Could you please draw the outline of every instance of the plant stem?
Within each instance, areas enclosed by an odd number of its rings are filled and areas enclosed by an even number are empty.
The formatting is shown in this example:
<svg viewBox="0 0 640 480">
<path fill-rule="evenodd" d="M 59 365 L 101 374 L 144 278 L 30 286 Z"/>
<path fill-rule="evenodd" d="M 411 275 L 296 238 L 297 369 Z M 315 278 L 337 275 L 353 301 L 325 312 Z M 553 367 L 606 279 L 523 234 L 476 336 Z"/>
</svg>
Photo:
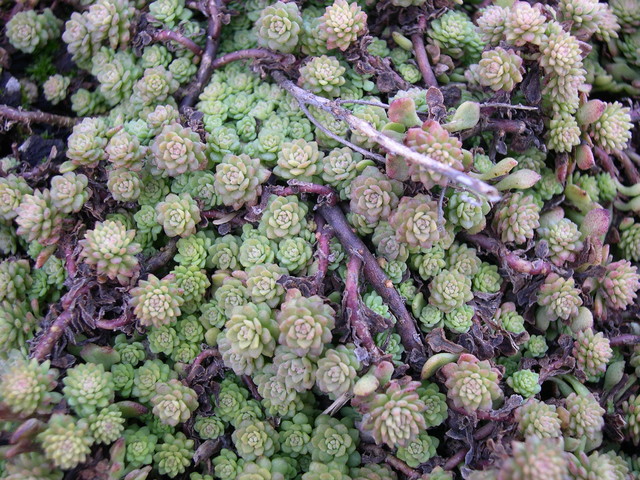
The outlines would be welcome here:
<svg viewBox="0 0 640 480">
<path fill-rule="evenodd" d="M 336 205 L 338 201 L 338 196 L 334 189 L 328 186 L 316 184 L 308 182 L 304 182 L 293 179 L 288 181 L 288 187 L 278 186 L 273 187 L 270 191 L 279 196 L 296 195 L 302 193 L 315 194 L 319 196 L 319 203 L 325 203 L 329 205 Z"/>
<path fill-rule="evenodd" d="M 609 339 L 612 347 L 616 346 L 633 345 L 640 344 L 640 335 L 627 334 L 623 334 Z"/>
<path fill-rule="evenodd" d="M 284 55 L 276 53 L 266 49 L 260 48 L 252 48 L 250 49 L 240 50 L 226 54 L 215 59 L 212 63 L 212 68 L 217 69 L 236 61 L 251 59 L 269 59 L 275 62 L 281 62 L 285 57 Z"/>
<path fill-rule="evenodd" d="M 71 290 L 61 298 L 60 305 L 62 308 L 62 312 L 51 325 L 46 333 L 41 336 L 33 350 L 32 357 L 40 362 L 44 361 L 47 356 L 50 355 L 55 345 L 69 326 L 73 318 L 73 312 L 76 300 L 82 295 L 88 293 L 92 285 L 85 282 L 85 284 L 77 288 Z"/>
<path fill-rule="evenodd" d="M 359 273 L 363 262 L 355 255 L 351 255 L 348 260 L 345 280 L 344 301 L 343 299 L 345 317 L 353 333 L 353 336 L 358 339 L 360 343 L 369 353 L 374 361 L 381 356 L 381 352 L 375 343 L 365 319 L 361 315 L 363 309 L 361 305 L 359 293 Z"/>
<path fill-rule="evenodd" d="M 47 124 L 70 129 L 80 121 L 80 119 L 52 114 L 38 111 L 25 111 L 5 105 L 0 105 L 0 118 L 4 118 L 8 120 L 26 124 L 37 123 Z"/>
<path fill-rule="evenodd" d="M 320 214 L 316 214 L 315 217 L 317 228 L 316 235 L 316 239 L 318 243 L 316 254 L 318 262 L 318 269 L 315 275 L 314 281 L 316 285 L 316 289 L 321 295 L 324 291 L 324 281 L 328 270 L 330 251 L 330 240 L 333 235 L 326 226 L 326 223 L 324 219 Z"/>
<path fill-rule="evenodd" d="M 95 326 L 100 329 L 107 330 L 115 330 L 126 326 L 134 322 L 135 318 L 132 311 L 128 307 L 126 312 L 118 318 L 113 320 L 99 320 L 95 322 Z"/>
<path fill-rule="evenodd" d="M 183 99 L 180 106 L 182 111 L 188 107 L 192 107 L 203 88 L 210 78 L 213 71 L 213 61 L 216 55 L 219 43 L 222 26 L 220 15 L 221 0 L 207 0 L 207 10 L 209 18 L 207 32 L 207 40 L 195 81 L 189 88 L 189 92 Z"/>
<path fill-rule="evenodd" d="M 365 277 L 371 285 L 387 304 L 397 319 L 397 329 L 408 355 L 409 363 L 421 366 L 425 359 L 424 345 L 417 329 L 415 321 L 407 310 L 404 300 L 395 288 L 376 260 L 374 256 L 368 249 L 360 238 L 354 233 L 339 206 L 321 205 L 317 210 L 333 228 L 337 237 L 351 258 L 361 259 Z"/>
<path fill-rule="evenodd" d="M 295 97 L 299 103 L 314 106 L 330 113 L 337 119 L 344 121 L 351 129 L 368 138 L 392 154 L 401 156 L 410 162 L 415 163 L 445 176 L 453 181 L 466 187 L 486 197 L 491 201 L 496 201 L 500 198 L 500 194 L 494 187 L 487 184 L 447 165 L 415 151 L 378 131 L 368 122 L 355 116 L 349 111 L 335 102 L 316 95 L 299 87 L 285 77 L 281 71 L 273 71 L 271 75 L 277 83 Z"/>
<path fill-rule="evenodd" d="M 466 455 L 469 451 L 469 447 L 463 447 L 447 460 L 443 467 L 444 470 L 451 471 L 459 464 L 463 461 Z"/>
<path fill-rule="evenodd" d="M 175 254 L 177 250 L 177 239 L 172 237 L 169 241 L 162 251 L 161 251 L 149 259 L 144 267 L 144 274 L 145 276 L 156 271 L 169 263 Z"/>
<path fill-rule="evenodd" d="M 480 234 L 471 235 L 466 233 L 462 238 L 493 254 L 503 266 L 505 265 L 520 273 L 525 273 L 531 275 L 548 275 L 553 269 L 552 263 L 539 259 L 531 261 L 521 258 L 517 254 L 510 252 L 504 244 L 493 238 Z"/>
<path fill-rule="evenodd" d="M 414 34 L 410 37 L 413 44 L 415 57 L 420 71 L 427 87 L 437 87 L 438 85 L 437 80 L 430 65 L 425 47 L 423 36 L 423 33 L 419 32 Z"/>
<path fill-rule="evenodd" d="M 406 476 L 408 480 L 415 480 L 420 477 L 420 474 L 415 470 L 410 467 L 405 462 L 390 454 L 388 454 L 385 459 L 385 462 L 390 466 L 401 473 Z"/>
<path fill-rule="evenodd" d="M 198 368 L 202 363 L 206 359 L 212 357 L 220 356 L 220 355 L 217 349 L 206 349 L 198 354 L 196 358 L 193 361 L 190 367 L 189 373 L 186 380 L 187 385 L 191 384 L 195 378 Z"/>
<path fill-rule="evenodd" d="M 186 48 L 199 57 L 203 57 L 203 49 L 193 41 L 187 37 L 180 33 L 175 31 L 169 30 L 159 30 L 151 35 L 152 41 L 157 43 L 176 42 L 180 44 Z"/>
</svg>

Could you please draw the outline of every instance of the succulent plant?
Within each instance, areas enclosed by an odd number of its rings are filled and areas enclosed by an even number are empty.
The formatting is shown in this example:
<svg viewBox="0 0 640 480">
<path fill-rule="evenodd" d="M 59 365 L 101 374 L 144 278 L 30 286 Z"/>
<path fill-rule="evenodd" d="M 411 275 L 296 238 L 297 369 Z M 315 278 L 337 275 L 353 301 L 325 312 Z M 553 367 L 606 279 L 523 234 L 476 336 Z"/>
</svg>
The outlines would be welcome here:
<svg viewBox="0 0 640 480">
<path fill-rule="evenodd" d="M 299 42 L 299 38 L 302 28 L 302 18 L 297 5 L 278 1 L 275 4 L 268 6 L 261 11 L 260 16 L 256 23 L 258 40 L 259 45 L 284 53 L 292 53 L 296 48 Z"/>
<path fill-rule="evenodd" d="M 85 461 L 91 450 L 90 448 L 94 441 L 89 430 L 89 426 L 86 420 L 82 419 L 76 419 L 71 416 L 57 413 L 52 415 L 47 423 L 45 430 L 38 434 L 37 438 L 42 446 L 46 458 L 52 462 L 56 467 L 64 469 L 70 469 Z"/>
<path fill-rule="evenodd" d="M 46 98 L 52 105 L 56 105 L 63 101 L 67 96 L 68 88 L 71 82 L 70 78 L 57 74 L 49 77 L 43 85 L 43 92 Z"/>
<path fill-rule="evenodd" d="M 311 389 L 316 379 L 316 367 L 315 360 L 307 356 L 299 356 L 288 347 L 278 346 L 275 351 L 273 359 L 273 365 L 279 378 L 283 379 L 286 388 L 299 392 L 303 392 Z"/>
<path fill-rule="evenodd" d="M 175 379 L 171 379 L 165 383 L 158 383 L 156 386 L 156 395 L 151 398 L 151 403 L 153 406 L 153 413 L 164 423 L 168 425 L 175 426 L 179 423 L 184 423 L 191 417 L 191 413 L 198 407 L 198 402 L 196 392 L 185 386 L 179 381 Z"/>
<path fill-rule="evenodd" d="M 558 443 L 548 440 L 543 440 L 535 436 L 529 436 L 522 442 L 512 441 L 512 455 L 504 461 L 497 475 L 497 479 L 502 480 L 512 479 L 517 480 L 533 480 L 543 478 L 558 480 L 567 478 L 568 470 L 567 462 Z"/>
<path fill-rule="evenodd" d="M 285 299 L 277 316 L 280 331 L 279 342 L 290 348 L 299 355 L 305 355 L 320 356 L 325 344 L 331 341 L 331 331 L 334 326 L 334 310 L 328 305 L 324 304 L 319 296 L 304 297 L 298 289 L 289 289 L 286 294 Z"/>
<path fill-rule="evenodd" d="M 225 205 L 231 206 L 235 210 L 239 210 L 243 205 L 249 206 L 256 205 L 258 196 L 263 192 L 261 185 L 270 177 L 270 171 L 261 165 L 261 161 L 243 154 L 241 155 L 226 155 L 220 163 L 216 167 L 214 187 L 217 194 L 221 202 Z"/>
<path fill-rule="evenodd" d="M 516 393 L 521 395 L 526 398 L 532 397 L 540 392 L 541 386 L 539 383 L 539 375 L 531 370 L 527 369 L 523 369 L 515 372 L 507 378 L 507 383 Z"/>
<path fill-rule="evenodd" d="M 134 241 L 136 230 L 129 230 L 119 221 L 106 220 L 105 222 L 97 223 L 94 229 L 87 231 L 84 239 L 78 243 L 83 247 L 80 255 L 87 264 L 94 266 L 100 276 L 105 276 L 113 280 L 117 279 L 121 284 L 127 284 L 138 271 L 138 261 L 135 255 L 141 252 L 141 245 Z"/>
<path fill-rule="evenodd" d="M 87 420 L 92 437 L 96 443 L 110 444 L 116 441 L 124 430 L 124 426 L 125 420 L 119 408 L 115 405 L 111 405 L 87 417 Z"/>
<path fill-rule="evenodd" d="M 276 196 L 272 196 L 269 200 L 258 227 L 259 232 L 271 240 L 279 241 L 284 238 L 299 234 L 306 227 L 307 223 L 305 218 L 308 208 L 306 204 L 299 201 L 296 196 L 288 196 L 284 197 Z"/>
<path fill-rule="evenodd" d="M 575 438 L 579 438 L 586 437 L 588 441 L 593 439 L 598 435 L 604 424 L 604 415 L 605 411 L 600 405 L 596 398 L 590 393 L 587 395 L 579 395 L 575 393 L 571 393 L 565 400 L 564 406 L 558 408 L 558 415 L 562 423 L 562 428 L 566 435 Z"/>
<path fill-rule="evenodd" d="M 600 296 L 607 307 L 613 310 L 623 310 L 636 298 L 638 289 L 640 289 L 640 277 L 637 273 L 637 267 L 632 265 L 628 260 L 622 260 L 610 263 L 606 266 L 606 270 L 597 294 L 596 302 Z"/>
<path fill-rule="evenodd" d="M 50 362 L 46 361 L 40 364 L 34 359 L 28 360 L 21 355 L 14 351 L 4 366 L 4 369 L 0 377 L 0 399 L 13 413 L 29 415 L 37 412 L 44 413 L 50 411 L 52 407 L 60 401 L 60 394 L 53 391 L 57 385 L 58 370 L 50 368 Z"/>
<path fill-rule="evenodd" d="M 465 13 L 461 11 L 450 10 L 443 15 L 432 22 L 427 32 L 428 41 L 439 48 L 440 52 L 455 59 L 464 59 L 466 63 L 474 63 L 479 57 L 484 45 L 473 23 Z"/>
<path fill-rule="evenodd" d="M 37 241 L 42 244 L 52 244 L 58 241 L 62 225 L 63 215 L 55 205 L 52 199 L 50 190 L 46 189 L 42 191 L 37 190 L 32 194 L 24 194 L 20 203 L 17 209 L 17 217 L 15 220 L 18 225 L 17 234 L 23 237 L 30 242 Z"/>
<path fill-rule="evenodd" d="M 520 244 L 524 243 L 529 239 L 533 238 L 535 230 L 539 227 L 540 208 L 534 201 L 532 196 L 521 192 L 515 192 L 500 203 L 494 217 L 494 226 L 500 235 L 503 242 L 512 242 L 516 244 Z"/>
<path fill-rule="evenodd" d="M 174 194 L 167 195 L 163 202 L 156 204 L 156 221 L 163 226 L 166 235 L 170 237 L 179 236 L 183 238 L 195 233 L 196 229 L 196 224 L 201 221 L 200 210 L 197 204 L 188 193 L 184 193 L 179 196 Z"/>
<path fill-rule="evenodd" d="M 564 279 L 554 272 L 547 276 L 544 283 L 540 288 L 538 294 L 538 304 L 546 309 L 547 315 L 558 317 L 567 320 L 577 315 L 578 309 L 582 304 L 582 300 L 580 296 L 580 291 L 575 286 L 575 282 L 573 278 Z"/>
<path fill-rule="evenodd" d="M 512 50 L 506 50 L 500 47 L 494 49 L 485 51 L 482 55 L 477 72 L 480 84 L 490 88 L 495 91 L 503 90 L 504 91 L 512 91 L 516 84 L 522 82 L 522 58 Z"/>
<path fill-rule="evenodd" d="M 396 209 L 389 218 L 389 224 L 395 230 L 397 240 L 411 247 L 419 247 L 425 249 L 431 248 L 440 238 L 437 203 L 426 195 L 420 194 L 414 197 L 402 197 Z"/>
<path fill-rule="evenodd" d="M 344 463 L 348 463 L 350 458 L 354 453 L 359 442 L 359 434 L 357 430 L 343 420 L 341 421 L 328 415 L 319 415 L 316 418 L 311 440 L 311 445 L 310 450 L 312 461 L 324 463 L 324 464 L 335 462 L 340 464 Z"/>
<path fill-rule="evenodd" d="M 420 431 L 426 429 L 426 423 L 422 413 L 425 409 L 425 405 L 416 390 L 421 386 L 419 382 L 411 381 L 410 376 L 388 382 L 382 393 L 375 393 L 366 397 L 357 397 L 351 402 L 364 414 L 362 427 L 365 431 L 370 432 L 377 444 L 385 444 L 392 448 L 399 446 L 407 446 L 418 437 Z"/>
<path fill-rule="evenodd" d="M 59 470 L 54 468 L 52 463 L 47 460 L 41 453 L 33 452 L 18 455 L 8 462 L 4 463 L 4 475 L 6 480 L 62 480 L 64 473 Z"/>
<path fill-rule="evenodd" d="M 565 112 L 561 112 L 553 117 L 549 122 L 549 127 L 546 138 L 550 149 L 560 152 L 571 152 L 574 147 L 580 144 L 580 129 L 578 124 L 573 116 Z"/>
<path fill-rule="evenodd" d="M 605 103 L 605 108 L 600 117 L 593 123 L 589 127 L 589 134 L 595 143 L 609 153 L 617 149 L 624 149 L 626 145 L 631 137 L 631 129 L 632 125 L 630 120 L 629 109 L 618 102 Z"/>
<path fill-rule="evenodd" d="M 322 55 L 323 56 L 313 58 L 307 63 L 300 68 L 300 73 L 299 82 L 300 86 L 317 94 L 331 98 L 336 97 L 340 95 L 340 87 L 345 84 L 345 80 L 344 76 L 346 69 L 337 58 L 332 56 Z"/>
<path fill-rule="evenodd" d="M 480 361 L 471 354 L 462 354 L 456 363 L 447 364 L 441 370 L 446 379 L 445 385 L 448 389 L 447 396 L 455 406 L 469 413 L 473 413 L 477 410 L 489 410 L 503 398 L 503 393 L 499 385 L 501 374 L 496 368 L 492 367 L 489 361 Z"/>
<path fill-rule="evenodd" d="M 339 345 L 334 349 L 327 349 L 318 361 L 318 369 L 316 375 L 316 384 L 321 391 L 329 395 L 330 398 L 336 398 L 351 391 L 357 376 L 357 372 L 361 366 L 360 362 L 354 352 L 356 346 L 350 345 Z"/>
<path fill-rule="evenodd" d="M 202 169 L 204 167 L 206 160 L 204 153 L 205 145 L 201 142 L 198 134 L 190 129 L 182 127 L 179 123 L 173 123 L 164 126 L 161 132 L 156 136 L 153 144 L 151 145 L 150 150 L 153 155 L 153 162 L 156 169 L 165 175 L 174 177 L 189 171 L 194 171 Z"/>
<path fill-rule="evenodd" d="M 459 139 L 451 135 L 437 122 L 433 120 L 427 120 L 419 127 L 413 127 L 408 130 L 403 142 L 411 149 L 428 156 L 438 162 L 457 170 L 463 171 L 463 164 L 469 161 L 471 156 L 470 152 L 462 149 L 462 144 Z M 421 165 L 412 162 L 409 166 L 409 174 L 412 180 L 422 182 L 428 190 L 435 185 L 445 186 L 449 179 L 442 174 L 431 170 Z"/>
<path fill-rule="evenodd" d="M 318 146 L 316 142 L 308 142 L 303 139 L 300 139 L 282 144 L 278 157 L 277 165 L 273 170 L 274 174 L 284 179 L 295 179 L 301 181 L 310 182 L 319 175 L 324 154 L 318 150 Z"/>
<path fill-rule="evenodd" d="M 141 280 L 136 288 L 131 290 L 131 303 L 134 307 L 134 313 L 142 325 L 152 325 L 156 327 L 171 324 L 175 322 L 181 313 L 180 307 L 184 301 L 178 288 L 167 278 L 160 280 L 151 273 L 147 280 Z"/>
<path fill-rule="evenodd" d="M 622 403 L 622 411 L 625 422 L 624 431 L 626 438 L 630 440 L 636 447 L 640 442 L 640 396 L 634 395 Z"/>
<path fill-rule="evenodd" d="M 367 16 L 356 2 L 349 3 L 345 0 L 334 0 L 333 4 L 327 7 L 320 23 L 320 30 L 324 30 L 327 36 L 326 43 L 328 49 L 332 49 L 337 48 L 343 51 L 347 49 L 357 38 L 365 33 Z"/>
<path fill-rule="evenodd" d="M 174 435 L 167 433 L 156 446 L 155 454 L 153 456 L 153 461 L 161 475 L 166 475 L 173 478 L 185 471 L 187 467 L 191 464 L 191 460 L 194 453 L 194 441 L 189 439 L 188 440 L 183 433 L 179 432 Z"/>
<path fill-rule="evenodd" d="M 591 328 L 579 331 L 576 335 L 572 353 L 576 361 L 577 366 L 587 375 L 587 380 L 592 381 L 596 381 L 604 375 L 607 366 L 613 355 L 609 340 L 604 336 L 602 332 L 594 333 Z"/>
<path fill-rule="evenodd" d="M 93 413 L 98 409 L 107 407 L 114 397 L 114 386 L 111 372 L 105 370 L 102 364 L 85 363 L 76 366 L 68 370 L 63 382 L 64 386 L 63 391 L 67 403 L 81 416 L 87 416 Z"/>
<path fill-rule="evenodd" d="M 246 461 L 252 461 L 263 455 L 270 457 L 279 447 L 279 441 L 278 434 L 268 422 L 262 421 L 245 421 L 237 427 L 237 428 L 232 434 L 232 440 L 240 456 Z"/>
<path fill-rule="evenodd" d="M 546 19 L 542 12 L 541 5 L 537 4 L 533 6 L 525 2 L 520 1 L 515 3 L 506 16 L 504 23 L 504 33 L 507 42 L 515 46 L 522 46 L 528 43 L 539 46 L 542 43 L 546 28 Z"/>
<path fill-rule="evenodd" d="M 471 279 L 456 271 L 444 270 L 434 277 L 429 286 L 430 294 L 429 303 L 446 313 L 462 306 L 473 298 L 471 290 Z"/>
<path fill-rule="evenodd" d="M 414 468 L 421 464 L 426 462 L 434 456 L 439 443 L 438 439 L 429 435 L 426 433 L 420 433 L 416 439 L 404 447 L 399 447 L 397 451 L 397 457 L 411 467 Z"/>
<path fill-rule="evenodd" d="M 556 411 L 556 407 L 538 400 L 531 398 L 523 405 L 516 410 L 515 417 L 518 423 L 518 430 L 525 438 L 531 436 L 536 436 L 540 438 L 556 438 L 562 436 L 560 419 Z"/>
<path fill-rule="evenodd" d="M 8 41 L 17 49 L 26 53 L 32 53 L 38 49 L 43 48 L 48 42 L 52 40 L 60 34 L 60 26 L 61 22 L 54 16 L 51 10 L 47 8 L 39 15 L 33 10 L 17 11 L 6 24 L 6 33 Z"/>
</svg>

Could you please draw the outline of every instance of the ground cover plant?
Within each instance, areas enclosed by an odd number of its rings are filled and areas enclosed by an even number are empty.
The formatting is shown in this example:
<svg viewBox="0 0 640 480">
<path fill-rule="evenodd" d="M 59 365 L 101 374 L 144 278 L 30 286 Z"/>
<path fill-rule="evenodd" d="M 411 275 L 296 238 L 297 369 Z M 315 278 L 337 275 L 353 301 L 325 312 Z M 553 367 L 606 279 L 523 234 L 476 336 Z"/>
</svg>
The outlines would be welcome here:
<svg viewBox="0 0 640 480">
<path fill-rule="evenodd" d="M 640 1 L 390 0 L 281 1 L 265 0 L 0 0 L 0 462 L 0 478 L 7 480 L 120 479 L 259 480 L 627 480 L 640 478 L 640 273 L 640 132 Z"/>
</svg>

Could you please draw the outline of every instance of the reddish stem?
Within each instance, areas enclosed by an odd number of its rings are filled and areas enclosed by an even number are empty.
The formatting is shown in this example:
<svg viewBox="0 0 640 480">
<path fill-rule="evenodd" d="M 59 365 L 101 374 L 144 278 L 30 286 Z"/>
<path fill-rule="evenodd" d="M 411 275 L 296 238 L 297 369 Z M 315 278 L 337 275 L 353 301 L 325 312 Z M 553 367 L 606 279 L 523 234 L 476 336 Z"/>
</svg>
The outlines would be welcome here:
<svg viewBox="0 0 640 480">
<path fill-rule="evenodd" d="M 31 123 L 43 123 L 70 129 L 80 121 L 80 118 L 74 118 L 37 111 L 25 111 L 4 105 L 0 105 L 0 118 L 5 118 L 12 121 L 28 124 Z"/>
<path fill-rule="evenodd" d="M 318 292 L 323 293 L 324 289 L 323 287 L 325 278 L 329 267 L 330 245 L 332 234 L 326 226 L 324 218 L 317 213 L 315 217 L 317 227 L 316 236 L 318 244 L 316 252 L 318 263 L 318 269 L 315 275 L 316 288 Z"/>
<path fill-rule="evenodd" d="M 290 180 L 287 187 L 280 186 L 272 187 L 271 192 L 280 196 L 296 195 L 301 193 L 314 194 L 320 196 L 319 203 L 325 203 L 332 206 L 337 204 L 338 200 L 338 196 L 334 189 L 328 186 L 306 182 L 302 182 L 294 180 Z"/>
<path fill-rule="evenodd" d="M 408 465 L 403 461 L 394 456 L 390 454 L 386 456 L 385 461 L 391 467 L 405 475 L 409 480 L 414 480 L 420 477 L 419 473 Z"/>
<path fill-rule="evenodd" d="M 249 375 L 242 375 L 241 378 L 246 387 L 248 388 L 254 398 L 258 401 L 262 401 L 263 398 L 258 391 L 257 386 Z"/>
<path fill-rule="evenodd" d="M 442 469 L 449 471 L 453 470 L 457 465 L 464 461 L 465 457 L 469 450 L 469 447 L 464 447 L 456 452 L 453 456 L 450 457 L 444 465 Z"/>
<path fill-rule="evenodd" d="M 122 328 L 134 322 L 135 318 L 132 311 L 129 308 L 125 313 L 118 318 L 113 320 L 99 320 L 95 322 L 95 326 L 100 329 L 107 330 L 114 330 Z"/>
<path fill-rule="evenodd" d="M 411 36 L 411 40 L 413 44 L 415 57 L 419 68 L 423 78 L 427 87 L 437 87 L 438 85 L 437 80 L 430 65 L 427 54 L 422 33 L 416 33 Z"/>
<path fill-rule="evenodd" d="M 485 250 L 493 254 L 502 264 L 508 266 L 515 271 L 532 275 L 548 275 L 552 270 L 552 265 L 548 262 L 538 259 L 531 261 L 522 258 L 507 249 L 505 245 L 493 238 L 479 234 L 471 235 L 467 234 L 463 237 L 468 241 Z"/>
<path fill-rule="evenodd" d="M 408 312 L 404 300 L 395 288 L 374 257 L 361 240 L 352 230 L 339 206 L 321 205 L 318 210 L 321 214 L 333 228 L 337 237 L 350 257 L 362 259 L 365 277 L 390 308 L 392 312 L 398 321 L 396 327 L 406 350 L 408 354 L 409 363 L 419 363 L 425 360 L 424 346 L 417 329 L 415 321 Z"/>
<path fill-rule="evenodd" d="M 222 25 L 220 14 L 221 0 L 207 0 L 207 10 L 209 18 L 207 32 L 207 40 L 195 81 L 189 88 L 189 92 L 183 99 L 181 103 L 181 111 L 186 107 L 191 107 L 210 78 L 213 71 L 213 61 L 215 58 L 219 44 Z"/>
<path fill-rule="evenodd" d="M 601 167 L 613 177 L 620 180 L 619 173 L 618 169 L 615 166 L 609 154 L 604 151 L 601 147 L 595 146 L 594 145 L 593 149 L 595 156 L 599 161 Z"/>
<path fill-rule="evenodd" d="M 193 41 L 179 32 L 168 30 L 161 30 L 152 34 L 152 40 L 157 43 L 164 43 L 172 41 L 176 42 L 180 44 L 189 50 L 197 56 L 202 57 L 203 53 L 203 49 Z"/>
<path fill-rule="evenodd" d="M 640 182 L 640 174 L 628 155 L 623 152 L 619 150 L 614 150 L 614 156 L 619 160 L 623 167 L 627 176 L 631 183 L 635 184 Z"/>
<path fill-rule="evenodd" d="M 172 238 L 167 244 L 164 249 L 149 259 L 144 267 L 144 271 L 145 275 L 154 272 L 159 269 L 167 265 L 171 261 L 177 250 L 177 238 Z"/>
<path fill-rule="evenodd" d="M 362 310 L 358 288 L 359 288 L 359 273 L 362 266 L 362 262 L 358 256 L 352 255 L 348 260 L 345 280 L 344 303 L 344 309 L 347 321 L 353 331 L 353 336 L 357 338 L 370 355 L 375 359 L 381 356 L 381 352 L 375 343 L 366 321 L 361 314 Z"/>
<path fill-rule="evenodd" d="M 207 358 L 219 356 L 219 353 L 217 349 L 208 349 L 199 353 L 192 363 L 190 369 L 188 376 L 186 380 L 187 385 L 191 384 L 195 378 L 198 368 L 202 363 Z"/>
<path fill-rule="evenodd" d="M 632 345 L 640 344 L 640 335 L 627 334 L 623 334 L 609 339 L 611 347 L 617 346 Z"/>
<path fill-rule="evenodd" d="M 230 63 L 237 61 L 251 59 L 262 59 L 266 58 L 274 61 L 275 62 L 281 62 L 286 56 L 261 48 L 250 48 L 252 49 L 239 50 L 224 55 L 214 60 L 212 64 L 212 69 L 218 69 Z"/>
<path fill-rule="evenodd" d="M 55 345 L 68 327 L 73 318 L 73 307 L 79 296 L 88 293 L 91 287 L 88 283 L 77 289 L 74 289 L 63 296 L 60 302 L 63 311 L 50 326 L 48 331 L 40 338 L 31 356 L 41 362 L 51 353 Z"/>
</svg>

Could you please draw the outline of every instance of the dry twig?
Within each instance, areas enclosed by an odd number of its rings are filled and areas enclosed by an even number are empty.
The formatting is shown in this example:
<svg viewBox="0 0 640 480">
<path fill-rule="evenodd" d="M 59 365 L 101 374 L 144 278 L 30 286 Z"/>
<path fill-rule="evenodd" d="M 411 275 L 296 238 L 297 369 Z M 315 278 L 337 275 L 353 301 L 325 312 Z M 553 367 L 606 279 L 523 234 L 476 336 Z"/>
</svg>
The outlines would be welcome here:
<svg viewBox="0 0 640 480">
<path fill-rule="evenodd" d="M 392 154 L 401 156 L 410 162 L 418 164 L 428 169 L 441 174 L 477 193 L 486 197 L 491 201 L 497 201 L 500 197 L 499 192 L 493 187 L 445 164 L 438 162 L 427 156 L 417 152 L 378 131 L 370 124 L 364 120 L 357 117 L 334 101 L 318 96 L 297 86 L 280 71 L 274 71 L 270 74 L 278 84 L 296 98 L 301 105 L 310 105 L 328 112 L 336 118 L 345 122 L 351 129 L 368 138 Z"/>
<path fill-rule="evenodd" d="M 63 116 L 37 111 L 26 111 L 7 106 L 8 105 L 0 105 L 0 118 L 4 118 L 11 121 L 27 124 L 34 123 L 39 123 L 52 125 L 65 128 L 72 128 L 82 119 Z"/>
</svg>

